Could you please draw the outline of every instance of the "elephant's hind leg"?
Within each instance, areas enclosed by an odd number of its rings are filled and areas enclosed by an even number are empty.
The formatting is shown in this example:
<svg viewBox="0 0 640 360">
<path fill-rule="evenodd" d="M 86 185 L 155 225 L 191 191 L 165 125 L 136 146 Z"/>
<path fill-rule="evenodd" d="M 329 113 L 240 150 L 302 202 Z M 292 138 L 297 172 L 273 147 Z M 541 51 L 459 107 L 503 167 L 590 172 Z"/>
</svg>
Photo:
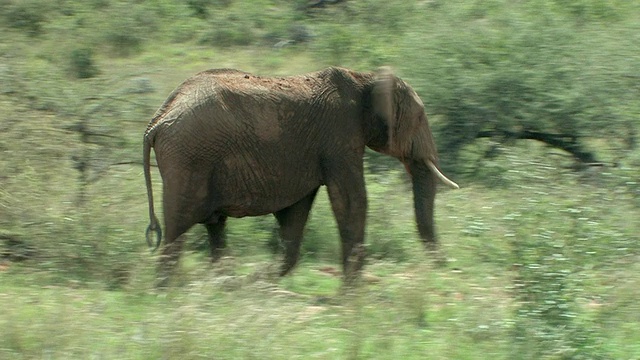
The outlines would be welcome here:
<svg viewBox="0 0 640 360">
<path fill-rule="evenodd" d="M 192 196 L 194 187 L 190 182 L 179 182 L 173 183 L 166 181 L 164 186 L 163 201 L 165 224 L 165 238 L 158 264 L 158 272 L 157 287 L 166 287 L 169 283 L 169 279 L 177 266 L 182 250 L 185 239 L 185 233 L 203 217 L 201 213 L 201 205 L 203 201 Z"/>
<path fill-rule="evenodd" d="M 226 222 L 227 216 L 220 216 L 215 223 L 210 223 L 204 224 L 208 232 L 208 236 L 210 245 L 211 257 L 211 261 L 215 262 L 221 258 L 224 253 L 224 249 L 226 248 L 225 229 Z"/>
<path fill-rule="evenodd" d="M 185 226 L 178 228 L 178 227 L 167 224 L 166 229 L 167 229 L 166 234 L 165 243 L 161 253 L 158 265 L 158 272 L 157 287 L 166 287 L 169 283 L 169 279 L 178 263 L 185 239 L 184 233 L 188 230 L 190 226 Z"/>
<path fill-rule="evenodd" d="M 317 188 L 293 205 L 274 213 L 280 227 L 280 235 L 284 248 L 284 261 L 280 273 L 281 277 L 285 275 L 296 265 L 299 257 L 300 249 L 304 228 L 307 221 L 310 210 L 318 190 Z"/>
</svg>

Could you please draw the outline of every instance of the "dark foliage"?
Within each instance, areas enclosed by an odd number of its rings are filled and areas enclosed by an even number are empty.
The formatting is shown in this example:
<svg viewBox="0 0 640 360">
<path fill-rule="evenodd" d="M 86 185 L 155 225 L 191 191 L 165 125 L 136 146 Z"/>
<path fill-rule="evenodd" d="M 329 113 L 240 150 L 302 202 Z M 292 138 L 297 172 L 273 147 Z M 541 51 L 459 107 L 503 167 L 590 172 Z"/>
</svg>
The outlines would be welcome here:
<svg viewBox="0 0 640 360">
<path fill-rule="evenodd" d="M 77 78 L 82 79 L 91 78 L 97 75 L 99 71 L 94 61 L 93 54 L 93 50 L 89 48 L 78 48 L 73 50 L 70 54 L 70 70 L 73 75 Z"/>
</svg>

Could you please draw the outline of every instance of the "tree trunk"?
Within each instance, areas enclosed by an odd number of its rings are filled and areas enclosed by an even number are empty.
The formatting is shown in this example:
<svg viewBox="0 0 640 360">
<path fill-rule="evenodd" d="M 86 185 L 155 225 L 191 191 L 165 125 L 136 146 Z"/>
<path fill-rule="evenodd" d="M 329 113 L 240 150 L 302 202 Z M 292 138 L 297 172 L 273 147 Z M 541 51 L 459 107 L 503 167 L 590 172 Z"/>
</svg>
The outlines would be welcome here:
<svg viewBox="0 0 640 360">
<path fill-rule="evenodd" d="M 597 161 L 594 154 L 588 151 L 584 150 L 578 140 L 577 136 L 573 135 L 559 134 L 553 134 L 529 130 L 524 130 L 520 132 L 502 131 L 493 130 L 495 131 L 482 131 L 477 134 L 475 138 L 498 137 L 502 137 L 510 139 L 527 139 L 540 141 L 552 146 L 563 150 L 569 153 L 577 160 L 583 163 L 596 163 Z"/>
</svg>

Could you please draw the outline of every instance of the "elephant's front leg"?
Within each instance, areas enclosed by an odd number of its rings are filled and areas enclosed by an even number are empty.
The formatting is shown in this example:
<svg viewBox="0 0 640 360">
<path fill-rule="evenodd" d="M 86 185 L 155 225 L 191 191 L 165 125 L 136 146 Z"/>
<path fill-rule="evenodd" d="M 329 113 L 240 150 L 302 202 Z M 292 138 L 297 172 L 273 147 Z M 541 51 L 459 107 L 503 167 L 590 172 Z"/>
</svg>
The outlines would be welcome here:
<svg viewBox="0 0 640 360">
<path fill-rule="evenodd" d="M 334 214 L 336 218 L 340 234 L 342 245 L 342 261 L 345 280 L 349 282 L 357 277 L 364 263 L 365 254 L 364 241 L 364 237 L 367 207 L 367 200 L 363 173 L 361 168 L 353 170 L 347 174 L 342 173 L 331 180 L 327 184 L 328 191 Z"/>
<path fill-rule="evenodd" d="M 294 204 L 275 213 L 274 214 L 280 226 L 280 236 L 284 246 L 284 262 L 281 269 L 280 274 L 282 276 L 286 275 L 297 263 L 299 256 L 304 227 L 308 219 L 308 215 L 318 190 L 318 187 L 309 194 Z"/>
</svg>

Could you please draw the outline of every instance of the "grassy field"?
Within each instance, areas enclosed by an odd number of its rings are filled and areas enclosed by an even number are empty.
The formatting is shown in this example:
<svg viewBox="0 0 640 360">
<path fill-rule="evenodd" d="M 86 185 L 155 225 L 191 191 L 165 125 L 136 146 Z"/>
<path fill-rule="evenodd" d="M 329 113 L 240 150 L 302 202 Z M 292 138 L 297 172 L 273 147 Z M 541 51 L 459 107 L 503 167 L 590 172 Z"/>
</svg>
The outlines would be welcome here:
<svg viewBox="0 0 640 360">
<path fill-rule="evenodd" d="M 319 193 L 304 237 L 302 261 L 290 276 L 281 279 L 272 275 L 281 258 L 272 252 L 275 221 L 271 216 L 229 220 L 229 255 L 216 264 L 208 262 L 204 228 L 193 228 L 174 283 L 166 292 L 154 289 L 156 256 L 146 248 L 147 203 L 141 164 L 141 137 L 152 114 L 174 87 L 193 73 L 213 67 L 231 67 L 268 75 L 296 74 L 336 64 L 367 70 L 389 63 L 420 92 L 436 129 L 452 119 L 432 109 L 445 109 L 456 90 L 477 102 L 484 87 L 474 87 L 515 64 L 510 55 L 516 38 L 528 44 L 527 32 L 508 38 L 508 25 L 528 29 L 537 23 L 525 5 L 486 4 L 446 5 L 439 1 L 417 2 L 417 9 L 384 1 L 348 2 L 346 16 L 339 7 L 305 16 L 282 1 L 259 1 L 246 13 L 233 1 L 189 1 L 190 6 L 167 0 L 143 2 L 107 1 L 58 1 L 56 7 L 36 0 L 0 4 L 0 23 L 9 41 L 0 41 L 0 327 L 0 359 L 640 359 L 640 152 L 617 135 L 621 128 L 631 134 L 638 129 L 637 67 L 637 5 L 592 0 L 561 2 L 538 0 L 534 6 L 548 5 L 563 16 L 582 42 L 561 44 L 594 63 L 571 69 L 578 77 L 574 88 L 550 89 L 558 104 L 575 105 L 589 127 L 578 129 L 603 165 L 577 170 L 575 161 L 564 152 L 533 141 L 486 139 L 460 145 L 449 167 L 461 190 L 442 189 L 437 198 L 436 221 L 442 247 L 438 254 L 425 253 L 415 230 L 410 182 L 401 165 L 367 154 L 369 210 L 366 241 L 369 255 L 360 285 L 344 289 L 340 276 L 338 234 L 325 191 Z M 295 46 L 273 47 L 301 24 L 308 24 L 315 37 Z M 542 73 L 558 62 L 512 71 L 541 84 L 557 75 Z M 587 123 L 591 108 L 576 100 L 582 96 L 611 112 L 609 117 Z M 550 27 L 536 34 L 553 44 L 554 36 L 568 30 L 549 17 Z M 595 88 L 608 83 L 612 98 L 592 96 Z M 157 169 L 152 169 L 157 200 L 162 188 Z M 439 148 L 444 164 L 452 156 L 450 148 Z M 472 27 L 458 32 L 460 18 Z M 543 59 L 554 49 L 540 45 Z M 453 60 L 436 62 L 449 51 Z"/>
<path fill-rule="evenodd" d="M 438 199 L 438 224 L 447 263 L 445 267 L 422 250 L 412 224 L 410 191 L 396 172 L 398 180 L 388 181 L 369 176 L 372 219 L 382 219 L 389 214 L 388 225 L 370 221 L 368 243 L 384 255 L 385 236 L 404 242 L 391 244 L 394 256 L 405 255 L 394 262 L 393 257 L 370 258 L 361 287 L 343 290 L 337 275 L 337 238 L 326 196 L 320 196 L 307 231 L 313 242 L 322 241 L 319 255 L 308 252 L 292 276 L 280 280 L 269 275 L 279 260 L 257 249 L 256 243 L 268 241 L 268 233 L 254 235 L 248 240 L 241 230 L 257 220 L 243 219 L 231 222 L 231 256 L 212 266 L 202 251 L 189 251 L 183 260 L 176 286 L 160 294 L 153 289 L 153 258 L 143 246 L 141 232 L 147 219 L 114 209 L 106 211 L 103 223 L 116 225 L 85 229 L 86 246 L 100 246 L 99 259 L 89 260 L 69 255 L 56 260 L 60 263 L 5 263 L 0 274 L 0 352 L 3 358 L 270 358 L 480 359 L 489 356 L 500 358 L 603 358 L 632 359 L 640 356 L 638 289 L 640 285 L 638 228 L 637 173 L 627 169 L 581 175 L 545 160 L 543 148 L 516 149 L 499 165 L 511 167 L 502 176 L 505 185 L 497 188 L 465 183 L 462 190 L 442 192 Z M 135 195 L 113 194 L 97 206 L 109 209 Z M 110 259 L 110 255 L 123 256 L 117 244 L 128 243 L 132 250 L 124 258 Z M 133 183 L 140 173 L 136 168 L 121 173 Z M 94 275 L 78 278 L 79 266 Z M 94 239 L 98 232 L 109 239 L 106 244 Z M 145 204 L 141 199 L 135 212 L 143 215 Z M 191 232 L 191 239 L 198 238 L 198 230 Z"/>
</svg>

